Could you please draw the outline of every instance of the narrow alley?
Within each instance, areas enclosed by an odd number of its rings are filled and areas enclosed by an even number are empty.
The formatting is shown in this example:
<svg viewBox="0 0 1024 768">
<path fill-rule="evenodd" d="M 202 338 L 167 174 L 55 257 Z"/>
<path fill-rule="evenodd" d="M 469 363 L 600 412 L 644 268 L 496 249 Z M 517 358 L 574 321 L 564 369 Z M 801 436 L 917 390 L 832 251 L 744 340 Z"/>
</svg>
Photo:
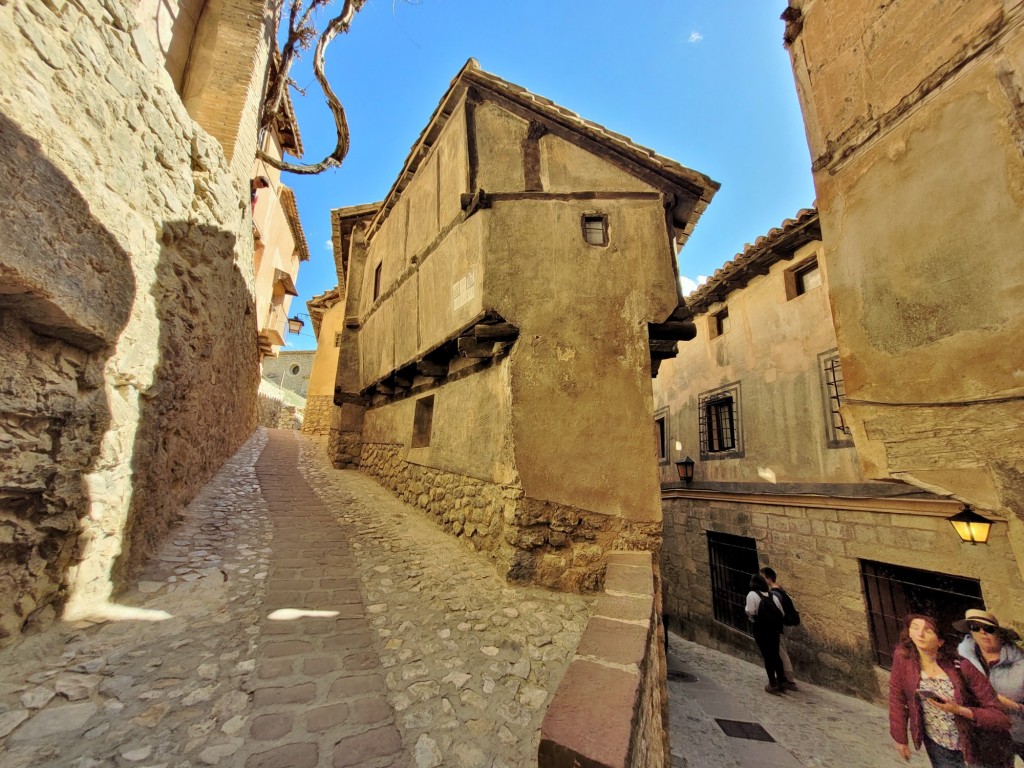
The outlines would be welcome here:
<svg viewBox="0 0 1024 768">
<path fill-rule="evenodd" d="M 198 496 L 145 573 L 120 599 L 115 621 L 67 623 L 29 639 L 6 656 L 0 679 L 0 762 L 7 768 L 34 766 L 242 766 L 249 768 L 336 766 L 477 766 L 495 768 L 535 765 L 540 721 L 590 614 L 589 598 L 507 585 L 484 560 L 358 472 L 333 470 L 314 443 L 294 432 L 259 430 Z M 876 706 L 810 687 L 779 700 L 760 692 L 758 668 L 672 637 L 670 670 L 673 764 L 693 768 L 896 765 L 888 749 L 884 712 Z M 726 736 L 724 719 L 762 724 L 775 742 Z"/>
</svg>

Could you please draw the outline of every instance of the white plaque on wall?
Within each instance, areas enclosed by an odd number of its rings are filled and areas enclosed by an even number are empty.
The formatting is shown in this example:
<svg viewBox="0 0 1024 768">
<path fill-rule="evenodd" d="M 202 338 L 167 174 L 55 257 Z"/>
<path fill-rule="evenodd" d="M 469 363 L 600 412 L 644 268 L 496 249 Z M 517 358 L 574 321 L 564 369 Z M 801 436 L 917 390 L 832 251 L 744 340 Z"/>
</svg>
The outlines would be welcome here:
<svg viewBox="0 0 1024 768">
<path fill-rule="evenodd" d="M 474 299 L 476 295 L 475 284 L 475 272 L 471 270 L 453 284 L 452 289 L 452 301 L 453 311 L 456 311 Z"/>
</svg>

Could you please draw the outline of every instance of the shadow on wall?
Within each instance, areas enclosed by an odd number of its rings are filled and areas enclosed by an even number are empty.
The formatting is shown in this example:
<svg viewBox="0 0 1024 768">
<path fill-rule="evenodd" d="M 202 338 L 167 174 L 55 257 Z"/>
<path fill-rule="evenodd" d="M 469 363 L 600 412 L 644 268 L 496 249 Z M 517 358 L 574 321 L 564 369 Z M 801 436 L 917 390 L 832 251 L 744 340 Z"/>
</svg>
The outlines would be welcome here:
<svg viewBox="0 0 1024 768">
<path fill-rule="evenodd" d="M 256 425 L 256 393 L 259 380 L 254 298 L 235 260 L 236 234 L 213 226 L 177 221 L 164 223 L 157 278 L 152 291 L 159 326 L 158 359 L 152 384 L 141 396 L 132 459 L 133 490 L 126 519 L 123 544 L 110 573 L 115 593 L 142 565 L 181 516 L 188 503 L 251 434 Z"/>
<path fill-rule="evenodd" d="M 0 231 L 5 236 L 0 256 L 0 623 L 0 645 L 11 642 L 21 631 L 45 626 L 55 618 L 65 600 L 68 572 L 81 554 L 80 523 L 90 504 L 83 477 L 95 466 L 101 441 L 112 419 L 103 386 L 103 369 L 130 315 L 136 290 L 130 257 L 108 230 L 91 216 L 90 207 L 70 179 L 50 163 L 38 143 L 0 113 Z"/>
</svg>

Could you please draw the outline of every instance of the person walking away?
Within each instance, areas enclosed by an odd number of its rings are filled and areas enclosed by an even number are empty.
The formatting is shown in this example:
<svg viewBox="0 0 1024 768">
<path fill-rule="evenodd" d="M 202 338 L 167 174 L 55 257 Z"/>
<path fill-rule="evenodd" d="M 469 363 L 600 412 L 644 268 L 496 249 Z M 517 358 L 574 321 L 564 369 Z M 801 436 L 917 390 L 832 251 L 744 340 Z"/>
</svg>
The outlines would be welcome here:
<svg viewBox="0 0 1024 768">
<path fill-rule="evenodd" d="M 785 680 L 784 685 L 787 690 L 798 690 L 795 679 L 792 663 L 789 656 L 786 641 L 787 627 L 800 625 L 800 617 L 791 598 L 783 587 L 778 584 L 776 571 L 770 567 L 764 567 L 759 571 L 769 586 L 769 590 L 773 596 L 777 597 L 784 613 L 783 622 L 783 629 L 780 639 L 779 652 L 783 667 Z"/>
<path fill-rule="evenodd" d="M 1010 718 L 1011 728 L 1009 735 L 994 731 L 991 737 L 980 739 L 982 765 L 988 768 L 1012 768 L 1015 754 L 1024 760 L 1024 653 L 1017 644 L 1021 637 L 1013 629 L 1001 626 L 995 614 L 984 610 L 968 609 L 963 619 L 953 623 L 953 628 L 966 634 L 958 648 L 959 655 L 986 676 L 996 692 L 999 702 Z"/>
<path fill-rule="evenodd" d="M 750 580 L 750 591 L 746 597 L 745 612 L 753 624 L 753 635 L 762 656 L 768 679 L 765 691 L 774 695 L 781 695 L 785 690 L 785 677 L 782 663 L 779 653 L 779 639 L 782 633 L 783 621 L 783 610 L 778 598 L 772 595 L 763 576 L 755 573 Z"/>
<path fill-rule="evenodd" d="M 889 704 L 890 733 L 900 757 L 909 762 L 908 726 L 911 740 L 916 750 L 924 745 L 933 768 L 963 768 L 967 765 L 978 765 L 978 759 L 972 739 L 972 728 L 994 731 L 1008 731 L 1011 723 L 1000 705 L 994 690 L 986 677 L 970 664 L 960 663 L 939 633 L 934 617 L 911 613 L 904 620 L 900 638 L 893 652 L 893 662 L 890 679 Z"/>
</svg>

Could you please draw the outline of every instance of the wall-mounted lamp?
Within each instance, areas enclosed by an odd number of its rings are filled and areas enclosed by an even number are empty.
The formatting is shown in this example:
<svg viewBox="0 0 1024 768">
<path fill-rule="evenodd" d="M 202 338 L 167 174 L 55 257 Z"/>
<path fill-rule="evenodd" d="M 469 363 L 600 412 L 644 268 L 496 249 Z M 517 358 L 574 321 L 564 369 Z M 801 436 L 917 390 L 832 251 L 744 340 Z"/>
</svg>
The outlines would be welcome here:
<svg viewBox="0 0 1024 768">
<path fill-rule="evenodd" d="M 304 322 L 297 315 L 287 319 L 288 328 L 289 332 L 295 334 L 299 334 L 304 326 Z"/>
<path fill-rule="evenodd" d="M 948 519 L 963 543 L 980 544 L 987 544 L 992 522 L 973 511 L 969 505 L 965 504 L 962 510 L 957 514 Z"/>
<path fill-rule="evenodd" d="M 688 485 L 692 483 L 695 463 L 688 455 L 683 459 L 675 462 L 680 481 L 684 481 Z"/>
</svg>

